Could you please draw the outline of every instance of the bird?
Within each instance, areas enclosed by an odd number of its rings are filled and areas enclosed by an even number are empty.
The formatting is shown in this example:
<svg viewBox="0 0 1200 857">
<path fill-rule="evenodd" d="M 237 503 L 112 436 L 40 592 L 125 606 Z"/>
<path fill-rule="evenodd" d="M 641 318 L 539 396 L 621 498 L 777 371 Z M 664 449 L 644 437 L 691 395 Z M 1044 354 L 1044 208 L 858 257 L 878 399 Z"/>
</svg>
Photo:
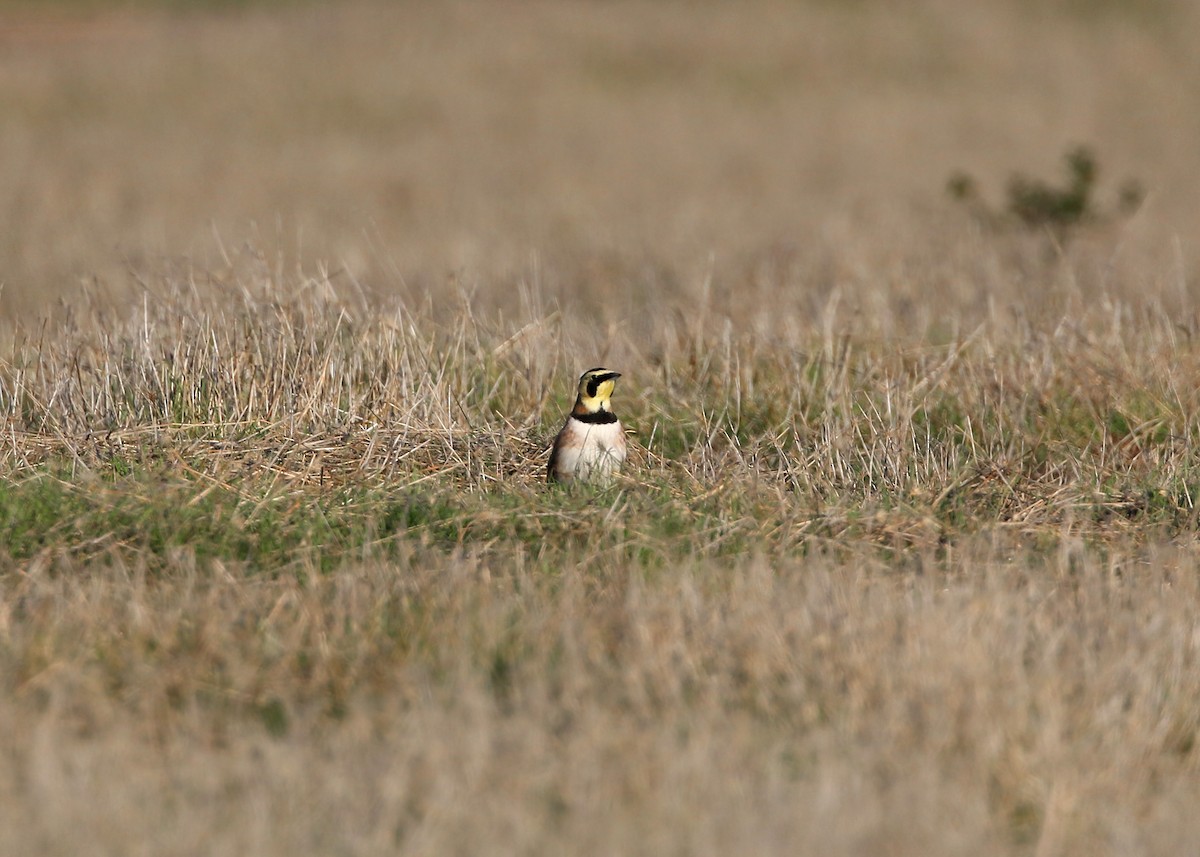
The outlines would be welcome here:
<svg viewBox="0 0 1200 857">
<path fill-rule="evenodd" d="M 548 482 L 568 483 L 577 482 L 607 482 L 620 468 L 626 457 L 626 441 L 621 423 L 611 408 L 610 399 L 620 373 L 603 368 L 593 368 L 580 376 L 576 401 L 553 445 L 547 469 Z"/>
</svg>

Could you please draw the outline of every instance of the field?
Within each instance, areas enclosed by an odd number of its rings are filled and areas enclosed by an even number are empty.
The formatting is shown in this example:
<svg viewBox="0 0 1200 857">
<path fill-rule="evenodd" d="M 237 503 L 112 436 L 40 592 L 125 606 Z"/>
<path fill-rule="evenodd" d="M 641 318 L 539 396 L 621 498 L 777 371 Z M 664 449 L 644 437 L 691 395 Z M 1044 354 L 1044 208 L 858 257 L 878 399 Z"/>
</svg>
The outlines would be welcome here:
<svg viewBox="0 0 1200 857">
<path fill-rule="evenodd" d="M 39 855 L 732 855 L 1180 855 L 1200 848 L 1200 419 L 1200 58 L 1192 44 L 1200 13 L 1191 2 L 692 2 L 541 2 L 0 4 L 0 561 L 0 853 Z M 613 404 L 630 433 L 630 466 L 613 487 L 561 491 L 544 485 L 545 458 L 583 370 L 600 364 L 623 372 Z M 1067 156 L 1083 144 L 1099 166 L 1086 199 L 1072 198 Z M 978 191 L 956 200 L 946 188 L 965 173 Z"/>
</svg>

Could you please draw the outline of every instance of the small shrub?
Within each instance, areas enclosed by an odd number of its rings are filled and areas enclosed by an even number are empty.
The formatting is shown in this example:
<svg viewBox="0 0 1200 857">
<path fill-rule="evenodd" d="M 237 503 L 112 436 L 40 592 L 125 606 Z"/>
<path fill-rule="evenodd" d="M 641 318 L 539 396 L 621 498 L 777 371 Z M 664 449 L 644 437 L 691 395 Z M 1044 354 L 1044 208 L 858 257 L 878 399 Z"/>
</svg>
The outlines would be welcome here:
<svg viewBox="0 0 1200 857">
<path fill-rule="evenodd" d="M 971 205 L 990 221 L 1001 223 L 1015 223 L 1024 228 L 1051 230 L 1059 239 L 1065 239 L 1077 227 L 1083 224 L 1111 220 L 1114 215 L 1131 216 L 1139 207 L 1145 195 L 1140 183 L 1133 179 L 1126 180 L 1120 187 L 1114 213 L 1106 214 L 1098 209 L 1095 200 L 1095 188 L 1100 171 L 1096 156 L 1088 146 L 1078 146 L 1065 153 L 1066 179 L 1062 185 L 1055 185 L 1017 173 L 1007 182 L 1007 199 L 1004 211 L 999 213 L 991 211 L 982 200 L 975 179 L 967 173 L 956 172 L 947 180 L 947 193 L 954 199 Z"/>
</svg>

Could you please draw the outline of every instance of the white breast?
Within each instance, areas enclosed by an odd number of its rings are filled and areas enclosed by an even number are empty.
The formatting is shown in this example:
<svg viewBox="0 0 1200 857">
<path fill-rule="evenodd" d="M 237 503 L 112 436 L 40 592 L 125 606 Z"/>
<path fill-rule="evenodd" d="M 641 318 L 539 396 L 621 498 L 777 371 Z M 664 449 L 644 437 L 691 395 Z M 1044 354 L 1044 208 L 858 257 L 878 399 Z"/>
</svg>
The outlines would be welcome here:
<svg viewBox="0 0 1200 857">
<path fill-rule="evenodd" d="M 556 473 L 561 477 L 569 479 L 576 478 L 584 481 L 607 477 L 618 470 L 626 457 L 626 442 L 620 422 L 601 424 L 587 424 L 569 417 L 562 433 L 555 468 Z"/>
</svg>

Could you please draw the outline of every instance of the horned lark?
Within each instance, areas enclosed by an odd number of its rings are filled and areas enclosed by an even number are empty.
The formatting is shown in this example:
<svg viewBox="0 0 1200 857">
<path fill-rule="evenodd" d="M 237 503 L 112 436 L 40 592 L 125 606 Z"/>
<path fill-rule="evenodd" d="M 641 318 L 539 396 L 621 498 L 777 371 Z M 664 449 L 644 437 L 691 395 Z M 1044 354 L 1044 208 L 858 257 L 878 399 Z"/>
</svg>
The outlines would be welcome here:
<svg viewBox="0 0 1200 857">
<path fill-rule="evenodd" d="M 593 481 L 605 481 L 619 469 L 626 456 L 626 442 L 621 424 L 610 408 L 610 399 L 620 374 L 603 368 L 587 370 L 580 378 L 577 399 L 554 443 L 547 470 L 548 480 L 554 482 Z"/>
</svg>

